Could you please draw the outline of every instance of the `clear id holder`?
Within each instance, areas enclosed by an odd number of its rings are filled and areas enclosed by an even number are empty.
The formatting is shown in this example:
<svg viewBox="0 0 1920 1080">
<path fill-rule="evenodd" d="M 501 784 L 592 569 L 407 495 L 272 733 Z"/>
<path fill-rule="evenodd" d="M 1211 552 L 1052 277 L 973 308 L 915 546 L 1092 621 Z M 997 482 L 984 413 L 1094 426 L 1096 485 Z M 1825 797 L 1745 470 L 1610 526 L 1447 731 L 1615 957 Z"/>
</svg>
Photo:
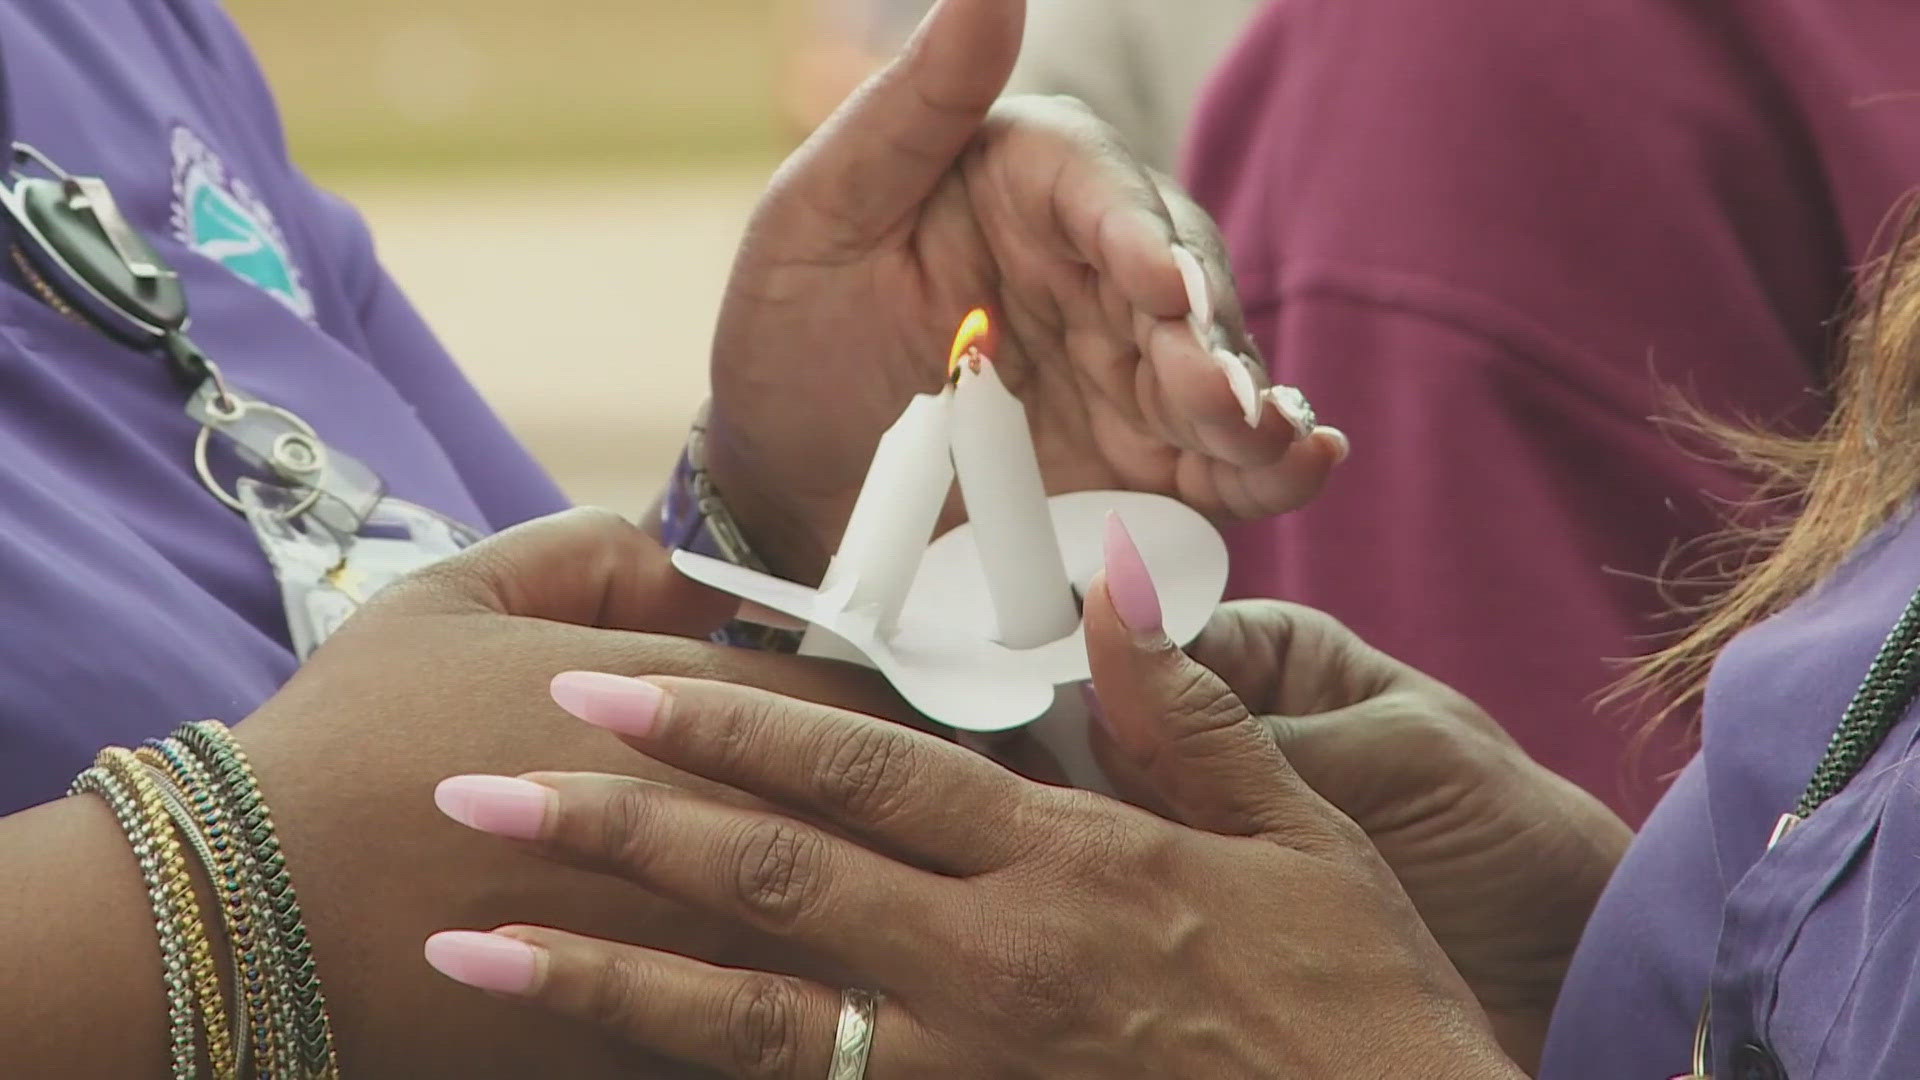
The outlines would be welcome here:
<svg viewBox="0 0 1920 1080">
<path fill-rule="evenodd" d="M 365 464 L 326 445 L 300 416 L 229 387 L 215 369 L 189 400 L 187 412 L 202 425 L 195 444 L 194 464 L 204 485 L 217 498 L 243 514 L 279 580 L 292 645 L 303 661 L 361 606 L 395 580 L 469 547 L 481 537 L 474 530 L 422 507 L 387 495 L 382 480 Z M 209 450 L 216 434 L 249 466 L 270 478 L 240 477 L 230 493 L 213 474 Z"/>
<path fill-rule="evenodd" d="M 320 515 L 291 512 L 306 496 L 300 490 L 244 477 L 235 487 L 245 516 L 273 568 L 281 590 L 293 647 L 303 661 L 367 601 L 398 579 L 458 552 L 478 541 L 478 534 L 457 522 L 412 503 L 389 497 L 380 498 L 354 533 L 339 532 Z"/>
</svg>

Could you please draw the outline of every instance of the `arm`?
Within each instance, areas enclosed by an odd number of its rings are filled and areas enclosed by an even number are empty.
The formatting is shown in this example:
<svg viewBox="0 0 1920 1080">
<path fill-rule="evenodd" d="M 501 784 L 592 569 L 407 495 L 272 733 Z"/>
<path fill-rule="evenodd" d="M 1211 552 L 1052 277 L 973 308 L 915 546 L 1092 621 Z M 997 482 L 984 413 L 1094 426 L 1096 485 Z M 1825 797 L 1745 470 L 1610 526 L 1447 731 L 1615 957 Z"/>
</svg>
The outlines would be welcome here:
<svg viewBox="0 0 1920 1080">
<path fill-rule="evenodd" d="M 792 957 L 634 890 L 550 870 L 481 841 L 468 843 L 433 810 L 432 785 L 450 772 L 562 765 L 685 781 L 670 770 L 635 764 L 615 743 L 565 722 L 543 695 L 549 677 L 588 655 L 624 671 L 710 672 L 897 712 L 900 707 L 865 674 L 778 657 L 743 654 L 639 631 L 698 633 L 724 614 L 725 605 L 684 583 L 637 531 L 610 515 L 581 511 L 514 530 L 390 589 L 339 632 L 281 692 L 236 728 L 271 807 L 310 933 L 347 1075 L 632 1076 L 632 1056 L 493 1002 L 448 991 L 419 960 L 418 941 L 443 925 L 490 926 L 530 907 L 546 918 L 721 960 L 789 965 Z M 68 799 L 0 821 L 0 995 L 0 1050 L 22 1074 L 104 1077 L 164 1075 L 166 1026 L 153 918 L 126 842 L 97 798 Z M 669 1068 L 640 1075 L 680 1076 Z"/>
<path fill-rule="evenodd" d="M 153 919 L 133 856 L 111 812 L 96 798 L 65 799 L 0 819 L 0 913 L 0 1033 L 9 1070 L 24 1076 L 131 1077 L 156 1075 L 167 1058 L 167 1022 Z"/>
</svg>

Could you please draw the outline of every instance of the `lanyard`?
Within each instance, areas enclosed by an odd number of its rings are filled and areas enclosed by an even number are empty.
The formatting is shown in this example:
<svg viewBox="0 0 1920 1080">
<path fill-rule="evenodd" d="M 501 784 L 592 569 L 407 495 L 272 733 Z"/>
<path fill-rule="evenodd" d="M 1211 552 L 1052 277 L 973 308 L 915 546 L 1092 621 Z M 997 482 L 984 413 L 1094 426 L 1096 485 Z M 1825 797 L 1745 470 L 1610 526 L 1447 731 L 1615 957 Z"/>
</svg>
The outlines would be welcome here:
<svg viewBox="0 0 1920 1080">
<path fill-rule="evenodd" d="M 213 434 L 223 435 L 244 460 L 291 493 L 273 511 L 288 520 L 310 514 L 341 533 L 351 534 L 365 522 L 384 493 L 384 485 L 365 464 L 327 447 L 310 424 L 288 409 L 256 399 L 230 385 L 219 367 L 188 337 L 189 309 L 180 278 L 122 213 L 105 181 L 99 178 L 73 175 L 31 146 L 16 142 L 12 149 L 14 172 L 0 188 L 0 201 L 17 226 L 9 255 L 29 286 L 54 310 L 138 351 L 160 358 L 188 393 L 186 411 L 201 425 L 191 453 L 195 472 L 208 491 L 227 507 L 245 513 L 248 505 L 216 479 L 209 459 Z"/>
<path fill-rule="evenodd" d="M 1879 649 L 1862 684 L 1858 687 L 1796 807 L 1778 819 L 1766 847 L 1771 850 L 1802 822 L 1856 779 L 1920 694 L 1920 591 L 1916 591 Z M 1703 1007 L 1694 1040 L 1693 1073 L 1678 1080 L 1710 1080 L 1707 1065 L 1710 1055 L 1710 1002 Z"/>
</svg>

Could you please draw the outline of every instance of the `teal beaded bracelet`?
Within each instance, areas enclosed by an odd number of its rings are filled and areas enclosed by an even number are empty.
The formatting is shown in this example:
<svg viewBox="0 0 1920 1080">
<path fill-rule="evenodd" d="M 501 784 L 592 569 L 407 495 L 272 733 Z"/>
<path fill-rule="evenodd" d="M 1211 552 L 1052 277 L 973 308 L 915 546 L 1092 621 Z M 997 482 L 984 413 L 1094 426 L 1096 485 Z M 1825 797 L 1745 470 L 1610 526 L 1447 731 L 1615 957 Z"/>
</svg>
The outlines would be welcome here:
<svg viewBox="0 0 1920 1080">
<path fill-rule="evenodd" d="M 266 966 L 279 974 L 293 1013 L 296 1056 L 302 1076 L 337 1080 L 339 1072 L 337 1053 L 323 991 L 303 917 L 272 819 L 246 755 L 222 723 L 211 720 L 182 725 L 173 736 L 205 766 L 232 822 L 244 861 L 258 874 L 256 886 L 272 926 L 266 936 L 275 942 Z"/>
</svg>

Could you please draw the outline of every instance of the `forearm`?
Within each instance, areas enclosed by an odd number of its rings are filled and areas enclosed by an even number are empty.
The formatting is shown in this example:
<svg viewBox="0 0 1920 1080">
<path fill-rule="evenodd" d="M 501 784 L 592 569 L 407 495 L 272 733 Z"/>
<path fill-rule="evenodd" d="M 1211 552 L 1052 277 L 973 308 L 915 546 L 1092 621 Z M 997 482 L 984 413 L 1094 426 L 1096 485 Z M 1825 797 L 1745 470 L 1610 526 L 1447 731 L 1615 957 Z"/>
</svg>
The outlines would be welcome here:
<svg viewBox="0 0 1920 1080">
<path fill-rule="evenodd" d="M 166 1075 L 168 1028 L 162 968 L 152 913 L 135 859 L 111 812 L 98 798 L 69 798 L 0 819 L 0 913 L 0 1054 L 10 1075 L 131 1078 Z"/>
</svg>

